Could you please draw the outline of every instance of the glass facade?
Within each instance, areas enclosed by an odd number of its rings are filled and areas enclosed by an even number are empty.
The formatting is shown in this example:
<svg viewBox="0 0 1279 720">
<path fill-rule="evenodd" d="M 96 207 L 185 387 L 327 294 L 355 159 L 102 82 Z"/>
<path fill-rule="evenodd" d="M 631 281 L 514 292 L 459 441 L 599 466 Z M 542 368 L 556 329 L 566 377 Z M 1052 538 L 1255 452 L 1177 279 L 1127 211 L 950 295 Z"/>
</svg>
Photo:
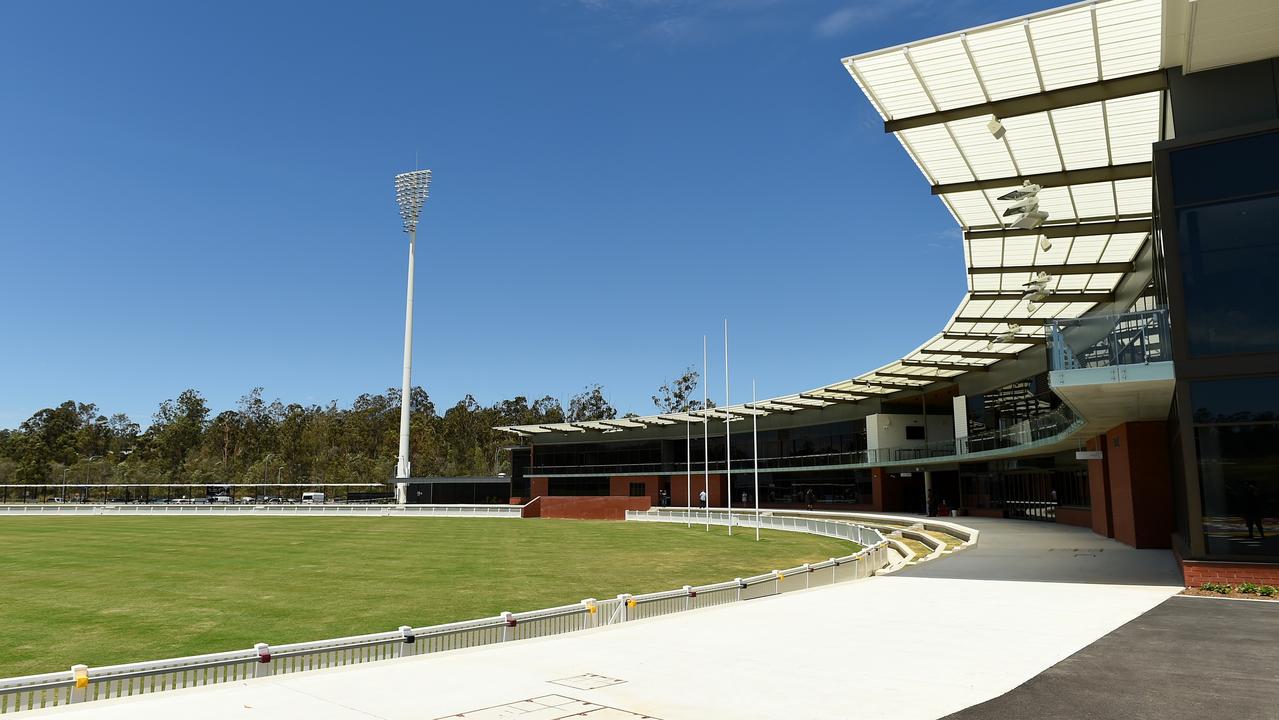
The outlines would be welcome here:
<svg viewBox="0 0 1279 720">
<path fill-rule="evenodd" d="M 529 475 L 553 475 L 557 473 L 651 473 L 682 472 L 689 453 L 695 469 L 703 466 L 707 445 L 712 470 L 723 470 L 725 455 L 725 440 L 722 424 L 711 423 L 709 439 L 704 440 L 701 426 L 693 426 L 691 444 L 683 440 L 662 440 L 557 444 L 536 446 Z M 859 460 L 841 455 L 867 450 L 865 419 L 801 427 L 758 431 L 758 444 L 761 467 L 772 468 L 811 465 L 849 464 Z M 732 438 L 732 456 L 734 469 L 746 469 L 754 463 L 753 437 L 748 423 L 735 423 Z"/>
<path fill-rule="evenodd" d="M 1047 372 L 1044 372 L 979 395 L 971 395 L 966 398 L 968 429 L 968 435 L 973 436 L 990 431 L 1005 430 L 1054 410 L 1061 404 L 1061 399 L 1050 389 Z"/>
<path fill-rule="evenodd" d="M 1279 555 L 1279 428 L 1279 377 L 1203 381 L 1191 383 L 1193 423 L 1203 506 L 1203 529 L 1208 553 L 1229 555 Z"/>
<path fill-rule="evenodd" d="M 1279 351 L 1279 297 L 1264 274 L 1279 266 L 1279 161 L 1279 133 L 1272 133 L 1180 150 L 1170 154 L 1180 254 L 1189 353 L 1193 356 Z"/>
<path fill-rule="evenodd" d="M 1032 519 L 1055 520 L 1057 506 L 1087 508 L 1091 503 L 1086 465 L 1065 456 L 1047 458 L 961 465 L 959 477 L 963 506 L 978 511 L 997 512 L 1004 517 Z"/>
<path fill-rule="evenodd" d="M 868 505 L 872 503 L 872 485 L 871 470 L 845 470 L 760 473 L 760 500 L 762 504 L 773 506 L 784 505 Z M 753 503 L 754 479 L 752 474 L 743 475 L 735 473 L 733 477 L 734 501 Z"/>
<path fill-rule="evenodd" d="M 547 494 L 551 496 L 610 496 L 610 479 L 606 476 L 595 476 L 593 477 L 554 477 L 548 478 L 548 485 Z"/>
</svg>

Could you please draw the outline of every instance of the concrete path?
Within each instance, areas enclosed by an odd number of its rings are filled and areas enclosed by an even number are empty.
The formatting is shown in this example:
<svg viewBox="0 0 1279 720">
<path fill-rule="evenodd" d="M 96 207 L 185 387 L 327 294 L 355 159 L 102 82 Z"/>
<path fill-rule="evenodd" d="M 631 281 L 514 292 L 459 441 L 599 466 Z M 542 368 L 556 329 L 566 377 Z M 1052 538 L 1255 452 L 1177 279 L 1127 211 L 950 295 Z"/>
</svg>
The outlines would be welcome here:
<svg viewBox="0 0 1279 720">
<path fill-rule="evenodd" d="M 1005 695 L 951 716 L 957 720 L 998 720 L 1032 717 L 1048 720 L 1167 720 L 1175 717 L 1279 720 L 1279 603 L 1179 596 L 1172 598 Z"/>
<path fill-rule="evenodd" d="M 564 717 L 696 719 L 711 718 L 937 718 L 1002 695 L 1154 607 L 1179 590 L 1175 567 L 1167 574 L 1168 555 L 1131 550 L 1077 529 L 1019 521 L 979 521 L 980 546 L 894 575 L 620 625 L 597 631 L 451 653 L 64 708 L 47 714 L 108 719 L 270 717 L 424 719 L 445 717 L 551 719 Z M 1146 584 L 1119 584 L 1127 572 Z M 1046 582 L 1056 574 L 1071 582 Z"/>
</svg>

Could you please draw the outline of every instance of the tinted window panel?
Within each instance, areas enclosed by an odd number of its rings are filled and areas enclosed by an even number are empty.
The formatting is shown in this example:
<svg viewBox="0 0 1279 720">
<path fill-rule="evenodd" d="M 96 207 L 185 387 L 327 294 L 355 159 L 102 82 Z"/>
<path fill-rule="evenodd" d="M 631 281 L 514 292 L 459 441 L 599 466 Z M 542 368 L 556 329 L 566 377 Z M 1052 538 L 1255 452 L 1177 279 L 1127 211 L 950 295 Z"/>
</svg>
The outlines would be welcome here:
<svg viewBox="0 0 1279 720">
<path fill-rule="evenodd" d="M 1279 555 L 1279 474 L 1279 424 L 1244 426 L 1204 426 L 1195 430 L 1199 463 L 1204 517 L 1203 524 L 1209 554 L 1242 555 Z"/>
<path fill-rule="evenodd" d="M 1177 214 L 1181 243 L 1182 270 L 1190 353 L 1197 356 L 1244 352 L 1279 351 L 1279 293 L 1275 293 L 1275 283 L 1265 276 L 1279 264 L 1279 195 L 1263 198 L 1179 210 Z"/>
<path fill-rule="evenodd" d="M 1245 195 L 1279 192 L 1279 173 L 1274 172 L 1279 163 L 1279 133 L 1270 133 L 1186 149 L 1170 153 L 1174 190 L 1174 202 L 1178 205 L 1207 202 Z"/>
<path fill-rule="evenodd" d="M 1257 378 L 1193 382 L 1191 388 L 1191 394 L 1193 410 L 1193 422 L 1199 424 L 1279 421 L 1279 377 L 1273 378 Z"/>
</svg>

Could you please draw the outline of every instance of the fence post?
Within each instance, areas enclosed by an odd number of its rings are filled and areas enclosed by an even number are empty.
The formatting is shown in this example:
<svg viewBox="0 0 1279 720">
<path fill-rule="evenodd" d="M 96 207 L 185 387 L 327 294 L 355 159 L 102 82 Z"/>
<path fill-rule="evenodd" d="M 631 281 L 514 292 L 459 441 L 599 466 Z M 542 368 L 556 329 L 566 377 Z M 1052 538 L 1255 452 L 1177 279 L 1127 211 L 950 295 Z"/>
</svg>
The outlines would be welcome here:
<svg viewBox="0 0 1279 720">
<path fill-rule="evenodd" d="M 504 611 L 500 614 L 504 622 L 502 637 L 502 643 L 514 639 L 514 629 L 517 625 L 517 621 L 511 612 Z"/>
<path fill-rule="evenodd" d="M 599 623 L 598 608 L 598 601 L 594 598 L 582 599 L 581 603 L 585 612 L 583 624 L 584 628 L 594 627 L 598 627 Z"/>
<path fill-rule="evenodd" d="M 780 594 L 780 582 L 784 579 L 784 575 L 777 569 L 773 570 L 774 582 L 774 594 Z"/>
<path fill-rule="evenodd" d="M 269 645 L 265 643 L 256 643 L 254 649 L 257 654 L 257 663 L 255 666 L 254 677 L 264 677 L 271 676 L 273 672 L 271 661 L 272 659 Z"/>
<path fill-rule="evenodd" d="M 683 588 L 685 594 L 684 605 L 684 611 L 691 609 L 691 598 L 696 597 L 696 593 L 693 592 L 690 585 L 684 585 Z"/>
<path fill-rule="evenodd" d="M 415 636 L 412 630 L 412 626 L 404 625 L 399 627 L 402 637 L 402 642 L 398 645 L 397 656 L 402 657 L 412 655 L 415 642 Z"/>
<path fill-rule="evenodd" d="M 616 596 L 619 602 L 620 616 L 621 622 L 629 621 L 630 609 L 637 606 L 631 595 L 627 593 L 623 593 Z"/>
<path fill-rule="evenodd" d="M 83 664 L 77 664 L 70 667 L 74 681 L 69 698 L 69 703 L 81 703 L 88 701 L 88 688 L 89 684 L 88 667 Z"/>
<path fill-rule="evenodd" d="M 742 591 L 746 586 L 746 585 L 742 578 L 738 577 L 734 579 L 737 585 L 736 594 L 736 601 L 740 602 L 742 599 Z"/>
<path fill-rule="evenodd" d="M 809 563 L 804 563 L 802 567 L 803 567 L 805 576 L 805 588 L 808 589 L 811 585 L 811 577 L 812 569 Z"/>
</svg>

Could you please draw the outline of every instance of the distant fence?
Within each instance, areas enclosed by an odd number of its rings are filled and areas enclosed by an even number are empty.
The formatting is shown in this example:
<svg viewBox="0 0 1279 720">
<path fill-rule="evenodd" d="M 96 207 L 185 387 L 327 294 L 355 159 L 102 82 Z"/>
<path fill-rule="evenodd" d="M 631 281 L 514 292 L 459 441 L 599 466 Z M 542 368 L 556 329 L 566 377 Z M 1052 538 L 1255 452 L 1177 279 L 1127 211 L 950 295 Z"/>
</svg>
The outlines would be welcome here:
<svg viewBox="0 0 1279 720">
<path fill-rule="evenodd" d="M 886 543 L 878 531 L 845 522 L 803 518 L 763 518 L 765 527 L 835 537 L 862 544 L 857 552 L 838 558 L 713 584 L 638 595 L 622 594 L 606 600 L 586 599 L 571 605 L 519 613 L 504 612 L 495 617 L 417 628 L 403 626 L 393 631 L 326 640 L 272 646 L 261 642 L 251 649 L 92 668 L 77 664 L 69 670 L 0 680 L 0 714 L 25 711 L 325 668 L 338 667 L 579 631 L 869 577 L 891 562 Z M 685 522 L 684 511 L 661 511 L 627 514 L 630 521 Z M 730 522 L 727 512 L 693 513 L 697 520 L 719 525 Z M 212 507 L 180 507 L 209 515 Z M 308 510 L 306 506 L 271 509 Z M 733 516 L 735 526 L 748 518 Z"/>
<path fill-rule="evenodd" d="M 880 532 L 872 528 L 844 521 L 810 517 L 776 516 L 761 513 L 757 519 L 753 509 L 746 511 L 732 511 L 731 516 L 733 526 L 754 529 L 757 523 L 762 528 L 786 531 L 794 531 L 842 539 L 868 547 L 884 542 L 884 538 Z M 656 509 L 645 512 L 628 511 L 625 518 L 629 521 L 710 524 L 720 526 L 728 526 L 730 517 L 730 512 L 714 510 L 710 511 L 694 509 Z"/>
<path fill-rule="evenodd" d="M 521 517 L 521 505 L 431 505 L 269 504 L 260 505 L 212 504 L 45 504 L 36 505 L 10 504 L 0 506 L 0 516 L 212 516 L 365 517 L 492 517 L 517 518 Z"/>
</svg>

